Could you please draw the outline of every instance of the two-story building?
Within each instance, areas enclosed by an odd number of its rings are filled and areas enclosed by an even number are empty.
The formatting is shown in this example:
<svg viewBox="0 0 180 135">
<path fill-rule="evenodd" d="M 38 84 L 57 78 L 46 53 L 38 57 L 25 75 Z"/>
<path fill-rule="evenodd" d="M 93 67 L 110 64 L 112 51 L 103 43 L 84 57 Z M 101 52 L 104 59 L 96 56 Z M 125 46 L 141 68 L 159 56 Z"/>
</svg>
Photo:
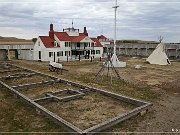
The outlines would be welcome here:
<svg viewBox="0 0 180 135">
<path fill-rule="evenodd" d="M 72 28 L 63 29 L 63 31 L 62 32 L 58 32 L 54 31 L 53 26 L 53 24 L 50 24 L 50 27 L 49 36 L 39 36 L 35 44 L 34 49 L 34 60 L 49 61 L 63 61 L 77 59 L 90 59 L 90 57 L 94 57 L 94 58 L 98 57 L 102 57 L 103 51 L 103 47 L 97 38 L 90 38 L 88 35 L 88 33 L 86 27 L 84 27 L 84 31 L 81 33 L 80 34 L 79 29 L 75 29 L 72 25 Z"/>
</svg>

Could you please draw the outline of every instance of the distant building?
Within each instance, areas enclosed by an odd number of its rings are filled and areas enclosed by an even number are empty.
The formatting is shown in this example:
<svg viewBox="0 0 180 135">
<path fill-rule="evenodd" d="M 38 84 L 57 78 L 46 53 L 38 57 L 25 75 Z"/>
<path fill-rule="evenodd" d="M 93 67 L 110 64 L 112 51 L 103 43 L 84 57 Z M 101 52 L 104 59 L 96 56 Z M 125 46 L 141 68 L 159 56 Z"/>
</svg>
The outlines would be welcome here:
<svg viewBox="0 0 180 135">
<path fill-rule="evenodd" d="M 63 31 L 62 32 L 58 32 L 54 31 L 53 26 L 53 24 L 50 24 L 49 36 L 39 36 L 34 46 L 34 60 L 49 61 L 63 61 L 75 59 L 90 59 L 90 57 L 94 57 L 94 58 L 98 57 L 102 57 L 103 51 L 103 47 L 101 43 L 99 42 L 97 38 L 90 38 L 88 35 L 88 33 L 86 27 L 84 27 L 84 31 L 81 33 L 80 34 L 79 29 L 75 29 L 72 25 L 72 28 L 63 29 Z"/>
<path fill-rule="evenodd" d="M 0 41 L 0 61 L 3 60 L 8 60 L 8 59 L 10 60 L 11 58 L 16 59 L 21 59 L 32 60 L 33 58 L 33 48 L 34 46 L 32 42 L 30 41 L 24 41 L 20 39 L 10 38 L 4 38 L 5 40 L 4 42 L 2 38 Z"/>
<path fill-rule="evenodd" d="M 108 50 L 108 48 L 110 45 L 110 40 L 106 37 L 103 35 L 99 35 L 101 36 L 97 36 L 97 38 L 102 45 L 103 47 L 103 54 L 107 54 Z"/>
</svg>

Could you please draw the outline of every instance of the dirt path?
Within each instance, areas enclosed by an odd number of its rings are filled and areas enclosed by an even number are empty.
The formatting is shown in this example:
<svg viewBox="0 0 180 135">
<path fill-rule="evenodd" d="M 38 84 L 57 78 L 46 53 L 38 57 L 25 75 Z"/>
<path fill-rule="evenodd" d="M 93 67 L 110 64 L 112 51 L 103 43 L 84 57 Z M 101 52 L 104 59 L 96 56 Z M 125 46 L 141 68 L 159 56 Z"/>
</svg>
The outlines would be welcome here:
<svg viewBox="0 0 180 135">
<path fill-rule="evenodd" d="M 176 130 L 180 131 L 180 94 L 163 94 L 160 100 L 161 101 L 156 102 L 153 104 L 151 112 L 153 112 L 153 116 L 149 115 L 148 115 L 146 119 L 145 119 L 139 123 L 138 124 L 138 128 L 135 130 L 138 132 L 171 132 L 173 129 Z"/>
<path fill-rule="evenodd" d="M 162 69 L 160 67 L 152 68 L 151 67 L 144 69 L 137 71 L 139 70 L 131 70 L 131 72 L 125 73 L 124 71 L 120 71 L 123 73 L 124 79 L 129 81 L 132 83 L 136 83 L 136 85 L 142 86 L 146 85 L 152 88 L 150 89 L 161 95 L 157 101 L 152 101 L 153 105 L 151 109 L 149 114 L 146 115 L 144 119 L 137 122 L 137 128 L 133 131 L 138 132 L 178 132 L 179 135 L 180 133 L 180 80 L 180 72 L 176 71 L 180 68 L 180 63 L 176 63 L 176 66 L 171 69 L 169 68 L 171 67 L 165 67 L 169 69 L 160 70 Z"/>
</svg>

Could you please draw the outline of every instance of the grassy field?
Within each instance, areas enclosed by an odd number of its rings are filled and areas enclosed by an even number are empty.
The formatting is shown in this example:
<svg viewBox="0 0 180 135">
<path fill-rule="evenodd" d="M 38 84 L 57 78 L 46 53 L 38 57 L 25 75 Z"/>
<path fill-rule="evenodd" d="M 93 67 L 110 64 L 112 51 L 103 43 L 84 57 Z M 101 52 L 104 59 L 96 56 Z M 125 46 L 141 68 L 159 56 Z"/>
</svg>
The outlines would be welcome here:
<svg viewBox="0 0 180 135">
<path fill-rule="evenodd" d="M 0 45 L 13 45 L 11 44 L 18 45 L 33 45 L 33 42 L 17 42 L 11 41 L 13 42 L 0 42 Z"/>
<path fill-rule="evenodd" d="M 4 88 L 0 88 L 0 131 L 3 132 L 48 132 L 63 131 L 63 129 L 53 123 L 43 116 L 39 114 L 32 108 L 20 102 L 20 99 L 17 99 L 15 96 L 8 92 L 8 90 Z"/>
<path fill-rule="evenodd" d="M 99 81 L 97 80 L 96 80 L 95 76 L 101 67 L 102 62 L 94 61 L 95 62 L 85 61 L 78 62 L 80 61 L 70 62 L 64 62 L 63 64 L 64 68 L 68 70 L 63 72 L 63 75 L 58 74 L 53 72 L 49 72 L 48 67 L 48 63 L 40 62 L 41 63 L 37 62 L 19 61 L 15 61 L 16 64 L 26 67 L 30 67 L 31 69 L 38 70 L 38 71 L 53 75 L 66 79 L 72 80 L 87 85 L 92 86 L 121 94 L 128 96 L 133 96 L 133 97 L 146 100 L 151 101 L 159 96 L 159 94 L 155 92 L 150 90 L 150 88 L 146 85 L 139 87 L 138 87 L 134 84 L 127 82 L 123 80 L 119 80 L 115 77 L 113 77 L 112 83 L 110 83 L 110 79 L 105 76 L 106 72 L 104 75 L 103 79 Z"/>
<path fill-rule="evenodd" d="M 1 44 L 5 45 L 3 44 L 8 45 L 15 44 L 19 45 L 18 44 L 20 45 L 21 44 L 33 44 L 32 40 L 22 39 L 17 38 L 13 37 L 1 37 L 0 35 L 0 46 Z"/>
<path fill-rule="evenodd" d="M 179 122 L 176 118 L 179 114 L 179 96 L 180 84 L 178 83 L 180 75 L 179 68 L 180 70 L 180 63 L 174 61 L 171 66 L 163 66 L 151 65 L 147 64 L 144 60 L 140 59 L 135 59 L 128 57 L 119 57 L 128 64 L 126 68 L 117 69 L 120 75 L 123 80 L 119 80 L 112 76 L 112 84 L 109 78 L 106 77 L 106 72 L 105 72 L 102 80 L 97 82 L 95 76 L 100 69 L 104 60 L 100 62 L 97 60 L 92 62 L 88 61 L 63 62 L 63 67 L 69 71 L 63 71 L 63 75 L 52 72 L 49 71 L 48 62 L 24 61 L 22 60 L 10 61 L 10 63 L 29 68 L 48 74 L 78 82 L 82 84 L 104 89 L 105 90 L 132 97 L 152 102 L 154 104 L 150 111 L 144 116 L 139 116 L 117 125 L 107 130 L 108 132 L 117 131 L 161 131 L 168 130 L 169 132 L 169 127 L 179 127 Z M 4 89 L 0 90 L 1 98 L 2 99 L 10 104 L 10 106 L 0 106 L 1 113 L 2 117 L 1 118 L 0 123 L 1 131 L 26 131 L 28 128 L 28 131 L 64 131 L 60 128 L 59 128 L 54 124 L 50 122 L 42 116 L 39 115 L 32 109 L 23 104 L 17 99 L 11 95 Z M 12 117 L 11 115 L 18 112 L 23 114 L 20 116 L 16 116 L 19 120 L 19 126 L 23 123 L 30 126 L 22 126 L 21 129 L 18 125 L 15 129 L 12 129 L 15 123 L 8 122 Z M 27 121 L 29 120 L 33 114 L 34 118 L 39 122 L 34 123 L 34 127 L 31 121 Z M 138 70 L 133 67 L 138 64 L 143 65 L 142 69 Z M 167 118 L 163 117 L 170 115 L 172 110 L 177 110 L 173 112 L 174 116 Z M 173 97 L 172 103 L 177 106 L 172 106 L 169 102 L 165 102 L 166 100 L 168 101 Z M 10 114 L 5 114 L 7 108 Z M 156 123 L 160 123 L 158 127 L 156 129 Z M 20 104 L 19 108 L 15 107 L 17 102 L 17 106 Z M 12 98 L 5 98 L 9 95 Z M 2 122 L 5 118 L 7 122 Z M 23 111 L 20 108 L 24 108 Z M 27 113 L 28 115 L 22 115 Z M 38 125 L 44 125 L 41 127 Z M 173 123 L 170 122 L 173 121 Z"/>
</svg>

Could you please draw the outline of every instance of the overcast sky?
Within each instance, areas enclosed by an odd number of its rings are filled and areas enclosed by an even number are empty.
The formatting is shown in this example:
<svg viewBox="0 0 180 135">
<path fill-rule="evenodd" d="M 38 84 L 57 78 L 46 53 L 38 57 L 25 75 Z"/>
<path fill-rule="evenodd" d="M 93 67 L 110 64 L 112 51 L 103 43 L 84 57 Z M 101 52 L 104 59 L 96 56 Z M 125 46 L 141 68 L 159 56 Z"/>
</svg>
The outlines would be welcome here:
<svg viewBox="0 0 180 135">
<path fill-rule="evenodd" d="M 115 0 L 0 0 L 0 36 L 12 36 L 20 38 L 30 38 L 37 37 L 40 35 L 47 35 L 49 30 L 49 24 L 53 22 L 55 31 L 62 31 L 62 29 L 67 27 L 71 27 L 72 19 L 74 22 L 74 27 L 80 29 L 81 32 L 84 26 L 88 26 L 87 27 L 90 37 L 95 37 L 101 34 L 103 34 L 109 38 L 113 38 L 114 16 L 114 9 L 111 7 L 115 5 Z M 117 14 L 117 39 L 130 39 L 153 40 L 157 40 L 160 35 L 164 36 L 164 41 L 169 42 L 180 42 L 180 0 L 118 0 L 118 4 L 119 6 Z"/>
</svg>

